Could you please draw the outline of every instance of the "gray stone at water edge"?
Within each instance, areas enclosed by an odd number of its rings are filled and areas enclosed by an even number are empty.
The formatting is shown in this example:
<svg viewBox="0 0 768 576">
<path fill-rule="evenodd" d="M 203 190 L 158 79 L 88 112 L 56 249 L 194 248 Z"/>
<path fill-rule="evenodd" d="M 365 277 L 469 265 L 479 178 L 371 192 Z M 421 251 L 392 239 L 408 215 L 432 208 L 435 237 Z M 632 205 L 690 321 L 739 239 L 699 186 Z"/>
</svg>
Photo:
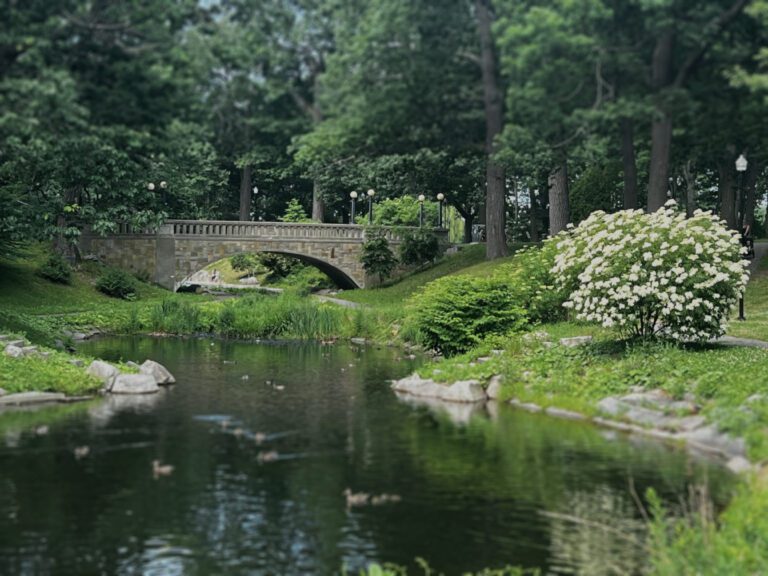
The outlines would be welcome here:
<svg viewBox="0 0 768 576">
<path fill-rule="evenodd" d="M 86 373 L 99 379 L 103 382 L 108 390 L 110 390 L 113 381 L 120 373 L 118 369 L 109 363 L 99 360 L 94 360 L 89 366 L 86 371 Z"/>
<path fill-rule="evenodd" d="M 449 386 L 444 389 L 439 397 L 442 400 L 450 402 L 479 402 L 487 400 L 486 394 L 479 382 L 475 380 L 467 380 L 465 381 L 458 381 Z"/>
<path fill-rule="evenodd" d="M 176 382 L 175 378 L 173 376 L 163 365 L 151 360 L 146 360 L 140 367 L 140 373 L 152 376 L 155 380 L 157 384 L 172 384 Z"/>
<path fill-rule="evenodd" d="M 5 396 L 7 393 L 4 389 L 0 388 L 0 397 Z"/>
<path fill-rule="evenodd" d="M 137 363 L 133 361 L 127 361 L 126 360 L 125 365 L 136 369 L 140 369 L 141 366 Z"/>
<path fill-rule="evenodd" d="M 578 337 L 561 338 L 559 342 L 561 346 L 570 347 L 576 347 L 588 344 L 593 340 L 592 336 L 576 336 Z"/>
<path fill-rule="evenodd" d="M 84 365 L 84 361 L 80 359 L 71 359 L 67 361 L 70 364 L 77 367 L 83 367 Z"/>
<path fill-rule="evenodd" d="M 38 403 L 59 402 L 65 400 L 65 395 L 62 393 L 40 392 L 23 392 L 25 393 L 10 394 L 0 397 L 0 406 L 34 404 Z"/>
<path fill-rule="evenodd" d="M 17 346 L 11 345 L 7 345 L 4 350 L 5 355 L 14 358 L 20 358 L 24 356 L 24 352 L 22 348 Z"/>
<path fill-rule="evenodd" d="M 753 465 L 745 458 L 740 456 L 736 456 L 727 461 L 726 467 L 733 472 L 737 474 L 749 472 L 753 470 Z"/>
<path fill-rule="evenodd" d="M 22 349 L 24 356 L 28 356 L 35 355 L 38 351 L 38 347 L 36 346 L 26 346 L 22 348 Z"/>
<path fill-rule="evenodd" d="M 354 338 L 350 338 L 350 342 L 354 344 L 360 345 L 364 345 L 367 344 L 367 340 L 364 338 L 352 337 Z"/>
<path fill-rule="evenodd" d="M 157 383 L 152 375 L 146 374 L 119 374 L 115 379 L 110 389 L 111 394 L 149 394 L 158 392 L 159 388 Z"/>
<path fill-rule="evenodd" d="M 486 393 L 489 399 L 495 400 L 499 398 L 501 391 L 501 376 L 495 374 L 490 380 L 486 390 Z"/>
</svg>

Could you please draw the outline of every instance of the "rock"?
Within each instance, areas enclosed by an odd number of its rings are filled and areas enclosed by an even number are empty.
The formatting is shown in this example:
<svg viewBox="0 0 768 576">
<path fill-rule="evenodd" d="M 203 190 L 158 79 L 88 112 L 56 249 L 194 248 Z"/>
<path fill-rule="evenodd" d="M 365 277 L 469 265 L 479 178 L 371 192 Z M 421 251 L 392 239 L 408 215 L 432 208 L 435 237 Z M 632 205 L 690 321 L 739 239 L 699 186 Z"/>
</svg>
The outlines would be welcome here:
<svg viewBox="0 0 768 576">
<path fill-rule="evenodd" d="M 439 397 L 442 400 L 450 402 L 466 402 L 471 403 L 484 401 L 488 398 L 483 388 L 477 380 L 468 380 L 464 381 L 458 381 L 447 387 L 443 387 L 444 389 Z"/>
<path fill-rule="evenodd" d="M 611 416 L 617 416 L 626 411 L 626 406 L 620 402 L 617 398 L 613 397 L 606 397 L 598 402 L 597 407 L 600 411 Z"/>
<path fill-rule="evenodd" d="M 12 337 L 8 335 L 2 334 L 0 334 L 0 342 L 4 342 L 10 340 Z"/>
<path fill-rule="evenodd" d="M 665 427 L 667 428 L 685 432 L 689 432 L 705 425 L 706 423 L 704 416 L 697 415 L 695 416 L 690 416 L 679 418 L 671 418 Z"/>
<path fill-rule="evenodd" d="M 585 420 L 586 416 L 580 413 L 568 410 L 555 407 L 549 407 L 544 410 L 547 415 L 573 420 Z"/>
<path fill-rule="evenodd" d="M 54 343 L 54 347 L 59 350 L 63 350 L 66 348 L 64 342 L 60 339 L 55 339 Z"/>
<path fill-rule="evenodd" d="M 367 340 L 365 338 L 353 337 L 355 338 L 350 338 L 350 342 L 354 344 L 363 345 L 367 344 Z"/>
<path fill-rule="evenodd" d="M 11 345 L 7 345 L 4 350 L 5 355 L 14 358 L 20 358 L 24 356 L 24 352 L 22 348 L 17 346 Z"/>
<path fill-rule="evenodd" d="M 527 411 L 533 413 L 538 413 L 544 411 L 539 405 L 532 403 L 528 403 L 522 402 L 514 397 L 508 402 L 512 405 L 516 407 Z"/>
<path fill-rule="evenodd" d="M 0 397 L 5 396 L 7 393 L 4 389 L 0 388 Z"/>
<path fill-rule="evenodd" d="M 152 360 L 146 360 L 140 367 L 140 373 L 150 375 L 154 378 L 157 384 L 174 384 L 176 381 L 172 374 L 162 365 Z"/>
<path fill-rule="evenodd" d="M 38 392 L 23 392 L 25 393 L 10 394 L 0 397 L 0 406 L 18 405 L 57 402 L 63 401 L 66 396 L 62 393 Z"/>
<path fill-rule="evenodd" d="M 496 400 L 499 398 L 501 391 L 501 376 L 495 374 L 490 380 L 486 390 L 486 393 L 489 399 Z"/>
<path fill-rule="evenodd" d="M 38 353 L 38 357 L 39 357 L 42 359 L 46 359 L 50 358 L 51 354 L 50 352 L 44 351 Z"/>
<path fill-rule="evenodd" d="M 423 397 L 433 398 L 450 402 L 475 402 L 487 400 L 486 394 L 477 380 L 460 381 L 448 386 L 439 384 L 430 379 L 422 379 L 416 373 L 392 383 L 392 387 L 397 392 Z"/>
<path fill-rule="evenodd" d="M 6 348 L 10 346 L 21 348 L 22 348 L 28 344 L 25 340 L 21 340 L 17 339 L 18 340 L 11 340 L 4 343 L 4 345 Z"/>
<path fill-rule="evenodd" d="M 80 359 L 71 359 L 67 361 L 70 364 L 77 367 L 83 367 L 84 365 L 84 361 Z"/>
<path fill-rule="evenodd" d="M 752 464 L 745 458 L 741 456 L 732 457 L 727 463 L 726 467 L 734 473 L 739 474 L 749 472 L 753 470 Z"/>
<path fill-rule="evenodd" d="M 86 373 L 99 379 L 104 383 L 107 390 L 109 391 L 114 380 L 120 373 L 116 367 L 108 363 L 101 360 L 94 360 L 89 366 L 86 371 Z"/>
<path fill-rule="evenodd" d="M 140 369 L 140 365 L 138 363 L 131 361 L 126 361 L 124 364 L 127 366 L 137 369 L 137 370 Z"/>
<path fill-rule="evenodd" d="M 84 333 L 80 332 L 73 332 L 70 336 L 72 340 L 77 341 L 82 341 L 88 339 L 88 335 Z"/>
<path fill-rule="evenodd" d="M 681 434 L 681 437 L 687 440 L 691 443 L 703 448 L 719 452 L 729 456 L 744 456 L 746 452 L 746 446 L 743 438 L 734 438 L 726 434 L 721 433 L 715 426 L 711 425 L 698 428 L 690 432 Z"/>
<path fill-rule="evenodd" d="M 575 347 L 582 346 L 588 344 L 592 342 L 593 338 L 592 336 L 576 336 L 578 337 L 562 338 L 559 341 L 560 345 L 567 347 Z"/>
<path fill-rule="evenodd" d="M 147 374 L 118 374 L 109 390 L 113 394 L 149 394 L 158 392 L 159 388 L 154 376 Z"/>
<path fill-rule="evenodd" d="M 35 355 L 38 351 L 38 347 L 36 346 L 26 346 L 21 349 L 23 350 L 22 351 L 24 356 L 28 356 Z"/>
<path fill-rule="evenodd" d="M 764 395 L 759 393 L 757 393 L 750 396 L 745 400 L 745 404 L 750 404 L 760 402 L 764 400 Z"/>
</svg>

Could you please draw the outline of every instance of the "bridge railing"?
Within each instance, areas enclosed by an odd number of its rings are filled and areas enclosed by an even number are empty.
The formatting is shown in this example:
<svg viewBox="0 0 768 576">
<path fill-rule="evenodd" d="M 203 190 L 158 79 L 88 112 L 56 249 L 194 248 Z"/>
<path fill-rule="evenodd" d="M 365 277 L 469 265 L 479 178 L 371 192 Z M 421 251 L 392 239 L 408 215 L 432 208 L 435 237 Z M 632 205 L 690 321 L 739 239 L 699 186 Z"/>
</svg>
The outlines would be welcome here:
<svg viewBox="0 0 768 576">
<path fill-rule="evenodd" d="M 265 222 L 215 221 L 192 220 L 169 220 L 156 229 L 136 229 L 127 224 L 119 224 L 117 235 L 161 235 L 191 237 L 222 238 L 238 238 L 249 239 L 254 238 L 277 239 L 319 239 L 364 241 L 367 227 L 358 225 L 340 224 Z M 402 240 L 404 232 L 417 229 L 412 227 L 380 227 L 381 231 L 388 240 L 397 242 Z M 448 231 L 444 229 L 438 230 L 433 231 L 446 240 Z"/>
</svg>

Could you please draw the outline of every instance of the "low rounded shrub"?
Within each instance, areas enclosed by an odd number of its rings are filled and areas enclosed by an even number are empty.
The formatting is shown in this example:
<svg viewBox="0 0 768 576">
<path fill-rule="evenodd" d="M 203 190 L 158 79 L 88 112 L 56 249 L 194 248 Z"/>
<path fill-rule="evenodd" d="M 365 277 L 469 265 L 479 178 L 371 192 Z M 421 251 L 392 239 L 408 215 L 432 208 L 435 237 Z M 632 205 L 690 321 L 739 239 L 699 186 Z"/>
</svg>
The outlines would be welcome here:
<svg viewBox="0 0 768 576">
<path fill-rule="evenodd" d="M 615 327 L 627 336 L 669 338 L 680 341 L 705 341 L 724 333 L 729 312 L 744 289 L 748 279 L 747 264 L 742 258 L 742 249 L 738 233 L 729 229 L 721 219 L 707 212 L 697 211 L 688 219 L 676 210 L 675 202 L 671 201 L 658 211 L 647 215 L 643 210 L 629 210 L 610 214 L 595 212 L 576 228 L 571 228 L 555 238 L 558 251 L 552 271 L 560 288 L 570 294 L 564 305 L 574 310 L 578 319 L 600 323 L 606 327 Z"/>
<path fill-rule="evenodd" d="M 118 269 L 109 269 L 100 276 L 96 281 L 96 289 L 109 296 L 117 298 L 127 299 L 135 295 L 136 288 L 134 278 L 128 273 Z"/>
<path fill-rule="evenodd" d="M 480 342 L 489 335 L 505 333 L 523 328 L 527 324 L 528 318 L 526 311 L 519 305 L 520 297 L 504 276 L 476 277 L 466 275 L 445 276 L 429 283 L 408 301 L 409 320 L 418 331 L 420 343 L 448 355 L 464 352 Z"/>
<path fill-rule="evenodd" d="M 66 259 L 60 253 L 53 253 L 38 271 L 39 275 L 52 282 L 63 284 L 70 284 L 72 277 L 72 268 Z"/>
</svg>

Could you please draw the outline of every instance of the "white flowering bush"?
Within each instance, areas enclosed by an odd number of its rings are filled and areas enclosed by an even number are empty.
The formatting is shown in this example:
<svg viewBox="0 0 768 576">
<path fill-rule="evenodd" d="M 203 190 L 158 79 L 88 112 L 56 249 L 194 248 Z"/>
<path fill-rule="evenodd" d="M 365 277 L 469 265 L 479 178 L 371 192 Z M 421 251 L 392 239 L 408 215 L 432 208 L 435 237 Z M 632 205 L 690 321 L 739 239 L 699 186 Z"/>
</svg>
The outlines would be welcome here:
<svg viewBox="0 0 768 576">
<path fill-rule="evenodd" d="M 683 341 L 704 341 L 724 333 L 729 312 L 743 292 L 749 277 L 738 233 L 729 229 L 722 220 L 708 212 L 697 211 L 688 219 L 676 210 L 676 204 L 671 200 L 659 211 L 649 214 L 641 210 L 628 210 L 610 214 L 597 211 L 575 228 L 571 227 L 553 240 L 557 242 L 558 251 L 552 271 L 559 286 L 570 294 L 564 305 L 574 311 L 578 319 L 600 323 L 606 327 L 615 327 L 627 336 L 658 336 Z"/>
</svg>

